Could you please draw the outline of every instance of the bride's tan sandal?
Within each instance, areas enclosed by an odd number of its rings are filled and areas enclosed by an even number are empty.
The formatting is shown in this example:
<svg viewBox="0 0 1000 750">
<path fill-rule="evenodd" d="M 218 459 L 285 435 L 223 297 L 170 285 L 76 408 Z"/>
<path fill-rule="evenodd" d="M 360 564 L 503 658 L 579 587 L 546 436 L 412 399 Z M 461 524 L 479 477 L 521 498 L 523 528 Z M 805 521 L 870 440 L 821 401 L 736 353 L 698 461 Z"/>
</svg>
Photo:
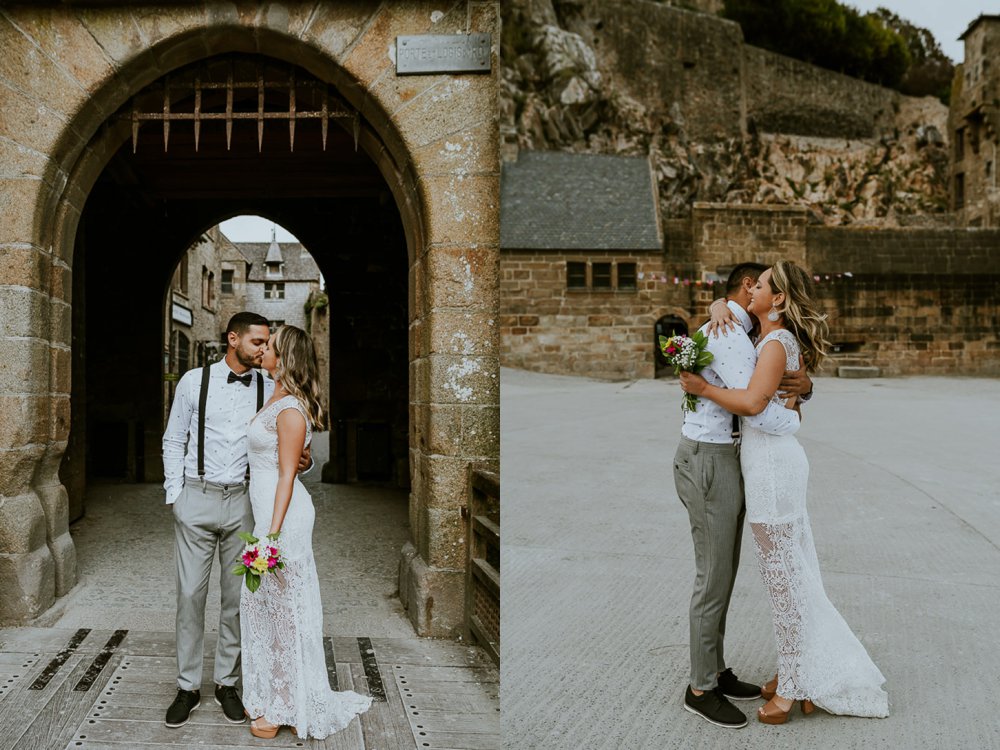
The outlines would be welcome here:
<svg viewBox="0 0 1000 750">
<path fill-rule="evenodd" d="M 762 723 L 773 725 L 777 725 L 784 724 L 788 719 L 790 714 L 796 703 L 800 703 L 804 715 L 811 715 L 815 710 L 815 706 L 810 699 L 804 699 L 800 701 L 796 700 L 791 701 L 788 709 L 782 709 L 779 705 L 774 702 L 773 696 L 766 704 L 758 709 L 758 720 Z"/>
<path fill-rule="evenodd" d="M 264 739 L 274 739 L 280 729 L 280 725 L 273 725 L 263 720 L 263 717 L 259 717 L 250 722 L 250 731 L 253 736 Z"/>
<path fill-rule="evenodd" d="M 773 698 L 777 691 L 778 681 L 778 675 L 776 674 L 772 680 L 770 680 L 761 687 L 761 697 L 768 701 L 769 701 Z"/>
</svg>

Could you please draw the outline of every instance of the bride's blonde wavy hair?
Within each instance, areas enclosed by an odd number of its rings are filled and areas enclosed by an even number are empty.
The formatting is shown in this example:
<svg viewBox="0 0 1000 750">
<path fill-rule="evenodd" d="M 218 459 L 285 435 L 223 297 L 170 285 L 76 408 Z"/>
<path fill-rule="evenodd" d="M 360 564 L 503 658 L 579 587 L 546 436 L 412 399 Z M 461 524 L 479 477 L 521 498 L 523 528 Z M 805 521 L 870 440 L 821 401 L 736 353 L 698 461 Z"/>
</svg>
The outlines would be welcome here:
<svg viewBox="0 0 1000 750">
<path fill-rule="evenodd" d="M 318 380 L 318 363 L 314 345 L 310 337 L 300 328 L 289 325 L 282 325 L 272 337 L 270 344 L 278 360 L 274 372 L 275 380 L 280 382 L 289 394 L 295 396 L 304 408 L 314 431 L 324 431 L 327 425 L 327 415 L 321 400 L 321 393 Z"/>
<path fill-rule="evenodd" d="M 805 270 L 790 261 L 780 260 L 771 267 L 772 272 L 770 282 L 771 289 L 774 294 L 784 293 L 785 297 L 784 305 L 778 310 L 784 317 L 786 327 L 796 336 L 802 350 L 804 362 L 808 372 L 815 372 L 825 357 L 831 344 L 827 338 L 829 331 L 826 314 L 822 313 L 812 298 L 813 288 L 812 278 Z"/>
</svg>

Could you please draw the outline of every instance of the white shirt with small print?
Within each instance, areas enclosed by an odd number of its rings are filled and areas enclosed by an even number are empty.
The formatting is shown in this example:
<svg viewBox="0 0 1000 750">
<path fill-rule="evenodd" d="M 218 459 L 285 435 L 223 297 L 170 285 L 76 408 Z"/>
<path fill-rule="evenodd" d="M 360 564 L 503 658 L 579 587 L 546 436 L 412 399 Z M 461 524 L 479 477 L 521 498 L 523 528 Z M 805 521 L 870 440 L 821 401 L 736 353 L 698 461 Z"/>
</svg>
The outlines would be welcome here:
<svg viewBox="0 0 1000 750">
<path fill-rule="evenodd" d="M 732 389 L 744 389 L 748 386 L 755 367 L 757 358 L 755 348 L 748 335 L 753 326 L 750 315 L 737 303 L 729 299 L 727 305 L 737 318 L 740 324 L 735 331 L 728 331 L 728 335 L 714 336 L 706 332 L 707 324 L 700 329 L 708 338 L 707 350 L 713 354 L 713 362 L 699 372 L 711 385 Z M 711 400 L 700 397 L 695 411 L 685 413 L 681 434 L 692 440 L 717 444 L 732 443 L 732 414 Z M 771 400 L 766 408 L 759 415 L 742 418 L 745 423 L 764 432 L 777 435 L 793 435 L 800 427 L 800 417 L 795 411 Z"/>
<path fill-rule="evenodd" d="M 244 480 L 248 463 L 247 448 L 247 427 L 257 411 L 257 380 L 263 376 L 261 371 L 251 369 L 252 379 L 249 387 L 239 382 L 227 382 L 231 369 L 224 359 L 211 365 L 206 407 L 204 458 L 205 480 L 220 484 L 236 484 Z M 172 504 L 182 492 L 185 476 L 198 478 L 198 422 L 202 367 L 186 372 L 178 383 L 162 443 L 166 498 L 166 504 Z M 274 381 L 264 377 L 264 403 L 273 393 Z"/>
</svg>

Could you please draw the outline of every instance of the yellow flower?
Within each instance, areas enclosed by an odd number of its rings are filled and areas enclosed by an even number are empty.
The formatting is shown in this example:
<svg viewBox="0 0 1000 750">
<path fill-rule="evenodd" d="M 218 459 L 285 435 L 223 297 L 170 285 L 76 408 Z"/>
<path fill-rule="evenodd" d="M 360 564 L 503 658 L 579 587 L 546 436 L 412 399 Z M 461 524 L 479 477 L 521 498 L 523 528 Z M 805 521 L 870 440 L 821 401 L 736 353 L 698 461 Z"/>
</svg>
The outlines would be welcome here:
<svg viewBox="0 0 1000 750">
<path fill-rule="evenodd" d="M 261 574 L 265 573 L 268 569 L 267 564 L 267 559 L 262 557 L 258 557 L 253 563 L 251 567 L 256 573 Z"/>
</svg>

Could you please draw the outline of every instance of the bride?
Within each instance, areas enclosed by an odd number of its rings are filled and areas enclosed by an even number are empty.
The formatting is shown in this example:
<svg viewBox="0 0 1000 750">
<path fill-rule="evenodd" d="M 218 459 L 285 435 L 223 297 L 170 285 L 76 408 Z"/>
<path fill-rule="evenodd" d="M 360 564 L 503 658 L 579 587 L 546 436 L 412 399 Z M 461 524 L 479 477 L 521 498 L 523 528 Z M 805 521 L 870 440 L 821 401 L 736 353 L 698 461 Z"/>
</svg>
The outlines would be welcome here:
<svg viewBox="0 0 1000 750">
<path fill-rule="evenodd" d="M 773 725 L 785 722 L 795 701 L 802 701 L 803 713 L 811 713 L 814 704 L 834 714 L 879 717 L 888 716 L 888 697 L 881 686 L 886 680 L 824 592 L 806 506 L 806 491 L 809 467 L 805 454 L 795 437 L 768 435 L 743 423 L 741 458 L 746 500 L 746 515 L 753 533 L 761 575 L 770 597 L 778 656 L 777 675 L 760 693 L 770 701 L 758 710 L 759 721 Z M 760 320 L 757 364 L 747 389 L 724 389 L 709 384 L 700 376 L 681 372 L 681 385 L 687 392 L 713 400 L 728 411 L 742 416 L 759 414 L 773 398 L 785 369 L 798 369 L 800 352 L 809 371 L 813 373 L 825 355 L 827 324 L 810 297 L 811 279 L 805 271 L 789 261 L 780 261 L 760 275 L 748 310 Z M 794 396 L 783 403 L 788 409 L 797 407 Z"/>
<path fill-rule="evenodd" d="M 256 593 L 243 588 L 240 607 L 244 696 L 243 700 L 254 737 L 273 738 L 283 724 L 291 727 L 300 738 L 313 737 L 321 739 L 345 727 L 357 715 L 369 709 L 371 698 L 351 691 L 334 692 L 329 687 L 322 637 L 322 611 L 319 586 L 312 548 L 312 535 L 315 512 L 310 495 L 295 476 L 303 447 L 310 442 L 312 429 L 324 429 L 325 415 L 319 399 L 316 354 L 311 340 L 302 329 L 285 325 L 272 335 L 264 352 L 262 365 L 276 382 L 272 397 L 250 422 L 247 433 L 251 480 L 249 489 L 254 519 L 254 536 L 262 540 L 266 535 L 281 532 L 278 544 L 285 566 L 279 573 L 264 575 Z"/>
</svg>

